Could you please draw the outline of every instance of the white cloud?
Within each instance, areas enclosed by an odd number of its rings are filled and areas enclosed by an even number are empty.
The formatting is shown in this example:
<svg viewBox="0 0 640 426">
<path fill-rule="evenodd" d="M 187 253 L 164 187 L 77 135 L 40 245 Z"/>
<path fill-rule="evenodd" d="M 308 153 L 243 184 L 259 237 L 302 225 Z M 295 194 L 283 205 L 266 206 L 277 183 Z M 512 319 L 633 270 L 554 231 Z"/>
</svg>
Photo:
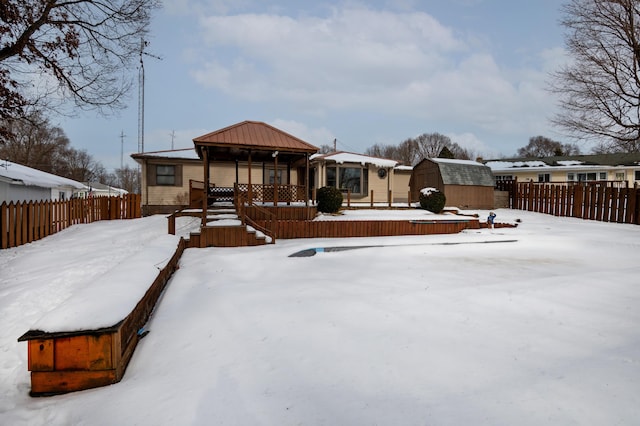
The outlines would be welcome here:
<svg viewBox="0 0 640 426">
<path fill-rule="evenodd" d="M 317 128 L 309 128 L 306 124 L 291 120 L 280 119 L 276 119 L 268 123 L 273 126 L 301 139 L 318 147 L 331 144 L 335 137 L 331 131 L 323 127 Z"/>
</svg>

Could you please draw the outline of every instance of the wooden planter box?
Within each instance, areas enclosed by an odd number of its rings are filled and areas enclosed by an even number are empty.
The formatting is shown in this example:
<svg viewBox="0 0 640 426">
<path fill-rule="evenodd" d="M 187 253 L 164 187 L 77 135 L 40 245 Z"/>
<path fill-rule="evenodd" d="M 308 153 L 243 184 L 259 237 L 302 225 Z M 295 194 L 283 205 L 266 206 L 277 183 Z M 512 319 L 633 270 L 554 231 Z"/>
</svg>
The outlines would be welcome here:
<svg viewBox="0 0 640 426">
<path fill-rule="evenodd" d="M 37 330 L 30 330 L 17 340 L 28 342 L 28 368 L 31 373 L 31 396 L 46 396 L 104 386 L 119 382 L 122 378 L 140 337 L 139 332 L 147 321 L 168 281 L 178 266 L 178 262 L 186 246 L 186 241 L 182 238 L 173 256 L 160 272 L 143 297 L 127 317 L 112 327 L 94 330 L 49 333 Z"/>
</svg>

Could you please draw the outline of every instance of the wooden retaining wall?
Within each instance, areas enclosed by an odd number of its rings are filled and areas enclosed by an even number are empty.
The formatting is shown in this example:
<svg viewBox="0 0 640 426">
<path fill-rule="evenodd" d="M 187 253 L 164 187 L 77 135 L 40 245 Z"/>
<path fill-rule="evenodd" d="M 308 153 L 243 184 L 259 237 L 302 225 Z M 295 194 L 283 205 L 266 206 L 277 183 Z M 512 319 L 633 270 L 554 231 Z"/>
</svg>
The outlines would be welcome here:
<svg viewBox="0 0 640 426">
<path fill-rule="evenodd" d="M 465 229 L 471 228 L 476 229 L 480 226 L 477 218 L 470 218 L 450 221 L 367 221 L 363 220 L 345 221 L 295 221 L 291 220 L 285 221 L 281 220 L 277 222 L 275 233 L 278 239 L 309 238 L 336 238 L 414 235 L 447 234 L 458 233 Z"/>
<path fill-rule="evenodd" d="M 138 332 L 146 323 L 168 281 L 178 266 L 178 262 L 188 242 L 181 238 L 176 251 L 168 263 L 160 272 L 143 297 L 128 316 L 113 326 L 105 329 L 68 332 L 47 333 L 31 329 L 17 340 L 28 342 L 28 368 L 31 373 L 31 396 L 40 396 L 58 394 L 109 385 L 120 381 L 123 376 L 140 337 Z"/>
<path fill-rule="evenodd" d="M 88 223 L 103 220 L 132 219 L 141 217 L 140 203 L 141 199 L 139 194 L 128 194 L 120 197 L 97 197 L 89 199 L 75 199 L 64 201 L 13 202 L 0 204 L 0 249 L 15 247 L 38 240 L 67 228 L 75 224 Z"/>
</svg>

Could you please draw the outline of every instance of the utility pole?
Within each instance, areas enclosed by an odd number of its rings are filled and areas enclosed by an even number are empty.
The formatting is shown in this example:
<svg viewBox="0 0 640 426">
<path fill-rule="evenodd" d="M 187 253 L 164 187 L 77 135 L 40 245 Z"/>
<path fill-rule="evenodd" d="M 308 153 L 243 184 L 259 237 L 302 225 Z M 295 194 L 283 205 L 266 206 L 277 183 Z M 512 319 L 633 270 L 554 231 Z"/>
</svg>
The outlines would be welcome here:
<svg viewBox="0 0 640 426">
<path fill-rule="evenodd" d="M 124 165 L 123 166 L 123 162 L 124 148 L 123 150 L 124 144 L 124 139 L 125 135 L 122 129 L 121 131 L 120 137 L 121 141 L 121 158 L 120 169 L 123 169 Z"/>
<path fill-rule="evenodd" d="M 175 134 L 175 130 L 172 130 L 171 134 L 170 132 L 171 140 L 171 150 L 174 150 L 174 144 Z"/>
</svg>

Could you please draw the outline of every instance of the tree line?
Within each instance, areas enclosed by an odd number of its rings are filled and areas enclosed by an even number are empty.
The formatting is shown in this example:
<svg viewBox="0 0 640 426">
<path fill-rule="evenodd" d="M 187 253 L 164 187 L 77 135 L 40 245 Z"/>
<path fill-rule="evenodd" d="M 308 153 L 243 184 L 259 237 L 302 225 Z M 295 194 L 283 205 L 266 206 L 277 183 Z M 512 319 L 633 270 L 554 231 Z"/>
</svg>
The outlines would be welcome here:
<svg viewBox="0 0 640 426">
<path fill-rule="evenodd" d="M 79 150 L 72 147 L 70 141 L 62 128 L 52 125 L 49 120 L 42 113 L 36 112 L 25 117 L 6 120 L 2 120 L 4 127 L 8 131 L 0 144 L 0 158 L 80 182 L 97 182 L 124 189 L 130 192 L 140 192 L 140 177 L 137 168 L 126 166 L 117 169 L 113 172 L 108 172 L 101 162 L 97 160 L 85 150 Z"/>
</svg>

